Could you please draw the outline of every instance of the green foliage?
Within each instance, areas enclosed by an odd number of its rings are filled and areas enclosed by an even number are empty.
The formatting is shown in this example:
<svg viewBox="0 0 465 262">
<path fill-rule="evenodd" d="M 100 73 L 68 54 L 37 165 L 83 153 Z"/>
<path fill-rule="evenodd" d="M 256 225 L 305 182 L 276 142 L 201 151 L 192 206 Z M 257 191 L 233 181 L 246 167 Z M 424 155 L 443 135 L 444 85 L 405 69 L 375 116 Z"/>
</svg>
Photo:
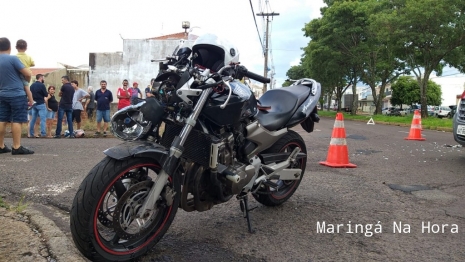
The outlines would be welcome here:
<svg viewBox="0 0 465 262">
<path fill-rule="evenodd" d="M 392 125 L 401 125 L 408 126 L 411 124 L 413 116 L 412 114 L 407 116 L 396 116 L 376 115 L 372 116 L 364 115 L 352 115 L 344 113 L 344 120 L 356 120 L 366 122 L 372 118 L 377 125 L 382 123 Z M 431 117 L 426 119 L 422 119 L 422 127 L 425 129 L 430 129 L 434 130 L 441 129 L 452 130 L 453 120 L 448 118 L 443 118 Z M 318 111 L 319 116 L 324 117 L 329 117 L 333 119 L 336 117 L 336 111 Z"/>
<path fill-rule="evenodd" d="M 305 72 L 305 68 L 301 65 L 296 65 L 298 66 L 293 66 L 287 71 L 286 75 L 291 79 L 296 80 L 301 78 L 305 78 L 306 76 Z"/>
<path fill-rule="evenodd" d="M 426 92 L 427 96 L 428 105 L 439 106 L 442 104 L 442 93 L 441 86 L 431 80 L 429 80 L 427 86 Z"/>
<path fill-rule="evenodd" d="M 418 83 L 414 78 L 406 76 L 402 76 L 391 86 L 392 90 L 391 100 L 391 104 L 395 106 L 404 104 L 411 105 L 419 102 L 420 95 L 420 91 Z"/>
<path fill-rule="evenodd" d="M 23 212 L 27 207 L 27 203 L 24 203 L 25 195 L 23 195 L 16 206 L 11 206 L 5 202 L 4 201 L 0 196 L 0 207 L 6 208 L 7 210 L 11 210 L 19 213 Z"/>
<path fill-rule="evenodd" d="M 426 105 L 437 104 L 437 98 L 441 96 L 436 93 L 430 97 L 428 93 L 437 89 L 428 87 L 430 74 L 435 71 L 439 76 L 445 66 L 452 66 L 465 73 L 465 1 L 460 0 L 323 0 L 328 6 L 321 8 L 321 18 L 311 20 L 303 29 L 305 35 L 311 39 L 304 51 L 301 64 L 305 71 L 324 86 L 323 94 L 335 94 L 339 101 L 348 83 L 356 83 L 360 80 L 371 87 L 375 102 L 379 111 L 386 85 L 396 80 L 399 75 L 413 73 L 419 86 L 418 95 L 422 105 L 422 116 L 427 117 Z M 376 94 L 376 86 L 381 86 L 379 94 Z"/>
<path fill-rule="evenodd" d="M 24 203 L 25 196 L 23 195 L 16 206 L 12 207 L 9 208 L 13 210 L 16 212 L 20 213 L 24 211 L 27 207 L 27 203 Z"/>
<path fill-rule="evenodd" d="M 392 86 L 391 104 L 396 105 L 403 105 L 401 104 L 411 105 L 415 103 L 421 103 L 420 88 L 417 80 L 412 77 L 404 76 L 398 79 Z M 441 86 L 434 82 L 429 79 L 427 86 L 427 97 L 428 105 L 432 105 L 437 106 L 441 105 L 442 98 L 441 100 L 442 95 Z"/>
<path fill-rule="evenodd" d="M 456 66 L 461 70 L 460 65 L 465 64 L 465 52 L 460 52 L 465 44 L 465 2 L 462 0 L 443 0 L 439 1 L 435 0 L 382 0 L 385 2 L 390 3 L 383 15 L 383 19 L 378 20 L 378 24 L 379 28 L 384 28 L 382 31 L 384 35 L 395 47 L 395 53 L 398 58 L 406 62 L 407 65 L 415 75 L 420 87 L 420 98 L 422 106 L 422 116 L 426 118 L 427 114 L 426 105 L 432 103 L 428 101 L 427 91 L 430 74 L 435 70 L 439 75 L 442 71 L 442 68 L 446 65 Z"/>
<path fill-rule="evenodd" d="M 289 86 L 294 82 L 291 80 L 295 80 L 299 79 L 304 78 L 306 77 L 306 73 L 305 68 L 301 65 L 296 65 L 298 66 L 293 66 L 287 71 L 286 75 L 288 76 L 289 80 L 286 80 L 283 84 L 282 86 L 285 87 Z M 289 81 L 290 80 L 292 81 Z"/>
<path fill-rule="evenodd" d="M 393 48 L 389 41 L 378 34 L 380 28 L 374 25 L 373 21 L 378 19 L 378 14 L 383 10 L 384 2 L 375 0 L 355 1 L 329 0 L 324 2 L 329 6 L 321 10 L 324 17 L 310 21 L 305 27 L 305 35 L 312 39 L 305 50 L 305 55 L 303 59 L 303 65 L 320 78 L 316 80 L 322 82 L 323 86 L 334 86 L 337 99 L 339 102 L 345 88 L 345 83 L 352 83 L 353 92 L 355 92 L 356 84 L 360 79 L 371 87 L 377 108 L 380 112 L 385 86 L 404 72 L 404 64 L 393 55 Z M 376 93 L 378 84 L 381 84 L 380 95 Z"/>
<path fill-rule="evenodd" d="M 285 80 L 282 85 L 282 87 L 286 87 L 290 86 L 293 82 L 291 81 Z"/>
<path fill-rule="evenodd" d="M 0 196 L 0 207 L 8 209 L 9 207 L 9 205 L 8 204 L 4 202 L 4 201 Z"/>
</svg>

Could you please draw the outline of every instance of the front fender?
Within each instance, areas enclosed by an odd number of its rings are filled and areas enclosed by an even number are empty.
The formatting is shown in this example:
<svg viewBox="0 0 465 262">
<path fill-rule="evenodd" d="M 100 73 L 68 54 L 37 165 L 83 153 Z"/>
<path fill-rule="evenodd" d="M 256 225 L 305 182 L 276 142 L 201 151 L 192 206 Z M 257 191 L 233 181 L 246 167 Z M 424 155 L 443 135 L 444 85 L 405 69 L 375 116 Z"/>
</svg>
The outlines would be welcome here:
<svg viewBox="0 0 465 262">
<path fill-rule="evenodd" d="M 145 141 L 128 141 L 116 146 L 106 149 L 103 153 L 110 157 L 118 160 L 122 160 L 131 157 L 147 157 L 155 159 L 162 163 L 165 158 L 168 154 L 168 150 L 163 146 L 158 144 Z"/>
</svg>

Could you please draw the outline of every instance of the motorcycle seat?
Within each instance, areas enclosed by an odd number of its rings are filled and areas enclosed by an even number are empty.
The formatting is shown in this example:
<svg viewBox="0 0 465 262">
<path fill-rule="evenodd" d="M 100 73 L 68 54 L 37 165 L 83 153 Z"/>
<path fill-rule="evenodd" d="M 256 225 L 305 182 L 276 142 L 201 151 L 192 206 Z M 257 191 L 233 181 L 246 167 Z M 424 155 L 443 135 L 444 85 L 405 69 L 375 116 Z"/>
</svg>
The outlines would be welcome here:
<svg viewBox="0 0 465 262">
<path fill-rule="evenodd" d="M 266 92 L 259 98 L 260 106 L 268 108 L 265 110 L 259 110 L 257 116 L 258 122 L 269 131 L 275 131 L 283 128 L 293 115 L 297 109 L 305 100 L 310 94 L 310 88 L 303 85 L 284 87 L 277 89 L 273 89 Z"/>
</svg>

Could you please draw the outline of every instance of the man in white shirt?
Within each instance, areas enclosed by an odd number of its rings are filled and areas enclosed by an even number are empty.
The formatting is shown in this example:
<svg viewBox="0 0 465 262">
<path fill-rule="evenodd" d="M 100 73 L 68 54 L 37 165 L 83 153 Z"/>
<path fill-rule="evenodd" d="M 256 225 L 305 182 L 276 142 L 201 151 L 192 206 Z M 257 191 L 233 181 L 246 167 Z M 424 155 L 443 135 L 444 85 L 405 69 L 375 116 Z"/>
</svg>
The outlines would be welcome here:
<svg viewBox="0 0 465 262">
<path fill-rule="evenodd" d="M 90 96 L 87 92 L 82 89 L 81 90 L 78 86 L 78 82 L 75 80 L 71 80 L 71 84 L 75 90 L 73 98 L 73 107 L 72 105 L 73 113 L 73 122 L 76 121 L 77 125 L 77 126 L 76 130 L 81 129 L 81 113 L 84 109 L 82 104 L 82 100 L 90 97 Z M 70 138 L 74 137 L 74 134 L 70 134 Z"/>
</svg>

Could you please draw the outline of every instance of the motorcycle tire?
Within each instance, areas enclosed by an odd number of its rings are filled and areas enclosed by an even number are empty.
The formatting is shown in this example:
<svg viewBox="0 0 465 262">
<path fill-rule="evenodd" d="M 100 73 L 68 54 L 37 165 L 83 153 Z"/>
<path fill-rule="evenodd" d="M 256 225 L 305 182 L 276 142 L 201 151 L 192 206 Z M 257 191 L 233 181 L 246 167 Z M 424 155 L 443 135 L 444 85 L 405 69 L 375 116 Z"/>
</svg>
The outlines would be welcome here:
<svg viewBox="0 0 465 262">
<path fill-rule="evenodd" d="M 278 190 L 276 190 L 267 186 L 258 190 L 256 194 L 253 194 L 253 197 L 260 203 L 266 206 L 276 206 L 280 205 L 288 200 L 294 193 L 299 186 L 305 172 L 307 158 L 302 158 L 294 165 L 289 168 L 298 168 L 303 169 L 299 180 L 285 180 L 271 181 L 279 185 Z M 302 138 L 299 134 L 291 130 L 289 130 L 287 134 L 278 140 L 273 146 L 262 152 L 263 154 L 268 153 L 291 152 L 294 148 L 299 147 L 302 153 L 307 153 L 306 147 L 305 143 Z"/>
<path fill-rule="evenodd" d="M 165 234 L 175 217 L 180 201 L 180 182 L 170 177 L 157 202 L 155 210 L 142 219 L 134 217 L 143 202 L 161 169 L 159 164 L 155 163 L 153 159 L 147 158 L 131 158 L 124 160 L 115 160 L 107 156 L 91 170 L 80 186 L 73 201 L 70 217 L 70 226 L 73 239 L 79 251 L 86 257 L 92 261 L 127 261 L 132 260 L 144 254 L 154 246 Z M 146 174 L 150 173 L 151 177 L 147 175 L 141 177 L 140 182 L 129 176 L 135 170 L 146 170 Z"/>
</svg>

